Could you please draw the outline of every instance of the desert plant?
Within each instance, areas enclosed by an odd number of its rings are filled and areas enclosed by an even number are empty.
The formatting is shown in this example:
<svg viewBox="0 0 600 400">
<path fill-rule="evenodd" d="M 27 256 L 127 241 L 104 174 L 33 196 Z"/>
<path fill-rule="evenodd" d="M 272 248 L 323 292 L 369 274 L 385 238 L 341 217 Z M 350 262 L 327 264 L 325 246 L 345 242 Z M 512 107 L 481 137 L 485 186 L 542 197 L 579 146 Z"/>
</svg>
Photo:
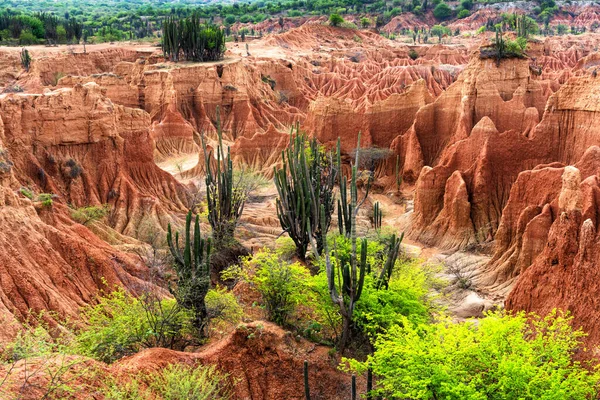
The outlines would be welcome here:
<svg viewBox="0 0 600 400">
<path fill-rule="evenodd" d="M 193 340 L 192 317 L 190 312 L 182 308 L 172 299 L 159 299 L 157 295 L 148 292 L 138 299 L 121 288 L 117 288 L 109 294 L 101 293 L 96 304 L 84 307 L 81 313 L 86 324 L 84 328 L 76 333 L 75 342 L 75 352 L 109 363 L 125 356 L 133 354 L 145 347 L 163 347 L 181 350 Z"/>
<path fill-rule="evenodd" d="M 105 217 L 108 213 L 110 209 L 108 204 L 97 206 L 88 206 L 71 209 L 70 213 L 72 218 L 79 223 L 83 225 L 86 225 L 91 222 L 100 220 Z"/>
<path fill-rule="evenodd" d="M 250 260 L 246 260 L 246 266 L 254 268 L 254 274 L 249 280 L 255 285 L 265 304 L 269 320 L 283 326 L 286 325 L 295 308 L 303 298 L 302 293 L 310 273 L 305 267 L 298 263 L 290 263 L 280 260 L 278 256 L 273 252 L 267 249 L 263 249 Z"/>
<path fill-rule="evenodd" d="M 191 231 L 192 211 L 186 215 L 185 235 L 183 251 L 179 246 L 179 231 L 175 235 L 175 239 L 173 240 L 171 225 L 168 225 L 167 242 L 174 260 L 174 268 L 177 275 L 177 288 L 169 288 L 180 305 L 194 313 L 194 325 L 201 334 L 205 334 L 208 321 L 205 299 L 210 287 L 210 261 L 211 241 L 201 237 L 198 215 L 195 219 L 193 237 Z"/>
<path fill-rule="evenodd" d="M 233 244 L 236 225 L 242 214 L 248 193 L 241 178 L 234 182 L 234 170 L 229 147 L 228 146 L 226 155 L 224 151 L 220 118 L 220 107 L 216 108 L 216 116 L 218 142 L 216 150 L 216 161 L 212 152 L 208 150 L 203 136 L 202 143 L 205 160 L 206 175 L 205 179 L 206 187 L 206 197 L 208 212 L 208 219 L 212 229 L 212 235 L 215 246 L 219 249 Z"/>
<path fill-rule="evenodd" d="M 358 202 L 358 190 L 357 186 L 358 166 L 360 162 L 360 132 L 359 134 L 357 147 L 354 152 L 355 159 L 351 174 L 350 191 L 350 202 L 348 202 L 348 180 L 339 172 L 339 198 L 337 203 L 338 215 L 338 227 L 340 234 L 345 234 L 347 238 L 352 236 L 352 229 L 355 228 L 355 221 L 353 224 L 353 218 L 355 218 L 358 211 L 368 196 L 368 195 L 373 174 L 369 172 L 364 195 L 362 199 Z M 337 161 L 338 171 L 342 171 L 341 160 L 340 141 L 338 138 L 337 157 Z"/>
<path fill-rule="evenodd" d="M 29 72 L 31 61 L 31 57 L 28 50 L 24 48 L 23 48 L 21 52 L 21 64 L 23 68 L 24 68 L 26 72 Z"/>
<path fill-rule="evenodd" d="M 377 230 L 381 229 L 382 223 L 383 212 L 381 208 L 381 206 L 379 202 L 375 202 L 373 205 L 372 215 L 372 219 L 373 227 Z"/>
<path fill-rule="evenodd" d="M 380 275 L 377 281 L 376 288 L 379 289 L 388 289 L 390 280 L 392 276 L 393 270 L 399 255 L 401 243 L 404 237 L 404 233 L 398 238 L 394 235 L 392 235 L 387 251 L 387 255 L 385 263 Z"/>
<path fill-rule="evenodd" d="M 171 364 L 162 371 L 153 375 L 149 389 L 165 400 L 186 400 L 190 399 L 199 400 L 208 400 L 227 399 L 230 397 L 227 392 L 226 387 L 226 381 L 227 375 L 218 372 L 214 366 L 205 366 L 189 367 L 176 364 Z"/>
<path fill-rule="evenodd" d="M 475 323 L 471 321 L 456 323 L 446 320 L 430 325 L 414 325 L 408 321 L 393 327 L 377 340 L 375 353 L 363 364 L 349 361 L 355 371 L 363 371 L 370 367 L 378 378 L 373 394 L 385 398 L 436 399 L 543 399 L 591 399 L 597 396 L 600 373 L 588 363 L 574 360 L 584 358 L 586 350 L 582 342 L 584 332 L 571 328 L 572 318 L 556 309 L 543 318 L 532 314 L 495 312 Z"/>
<path fill-rule="evenodd" d="M 287 149 L 282 152 L 283 168 L 274 170 L 274 180 L 279 194 L 276 204 L 278 217 L 282 228 L 294 241 L 297 251 L 297 255 L 301 260 L 305 259 L 308 246 L 311 245 L 316 255 L 322 254 L 326 234 L 329 228 L 333 212 L 334 202 L 333 190 L 339 167 L 334 165 L 331 154 L 323 152 L 315 139 L 309 141 L 304 135 L 300 134 L 298 125 L 296 125 L 296 134 L 292 131 L 290 135 L 290 143 Z M 321 218 L 325 221 L 321 225 Z"/>
<path fill-rule="evenodd" d="M 359 133 L 356 154 L 355 163 L 352 167 L 352 174 L 350 188 L 350 203 L 346 209 L 349 215 L 349 226 L 351 245 L 350 259 L 346 262 L 342 262 L 338 256 L 336 262 L 332 262 L 326 240 L 325 243 L 326 269 L 331 300 L 339 307 L 343 322 L 341 338 L 338 346 L 339 352 L 343 354 L 350 336 L 350 332 L 355 304 L 360 298 L 363 289 L 367 263 L 367 240 L 363 239 L 361 245 L 360 261 L 357 257 L 356 217 L 360 206 L 357 202 L 357 191 L 356 180 L 360 146 L 360 135 Z M 321 220 L 324 227 L 325 225 L 324 206 L 322 205 Z M 336 283 L 336 276 L 342 276 L 342 281 Z M 336 253 L 336 246 L 334 241 L 334 253 Z M 339 162 L 339 146 L 338 149 L 338 164 Z"/>
<path fill-rule="evenodd" d="M 54 195 L 50 193 L 42 193 L 38 195 L 37 200 L 38 201 L 45 207 L 50 207 L 53 205 L 53 201 Z"/>
<path fill-rule="evenodd" d="M 225 400 L 231 398 L 228 387 L 227 375 L 220 372 L 213 366 L 191 366 L 176 364 L 170 364 L 161 370 L 147 375 L 138 374 L 125 381 L 108 377 L 107 382 L 101 393 L 107 400 L 143 400 L 152 399 L 175 400 Z"/>
<path fill-rule="evenodd" d="M 330 15 L 329 20 L 330 25 L 336 27 L 340 26 L 343 22 L 344 24 L 344 19 L 338 14 L 335 13 Z"/>
</svg>

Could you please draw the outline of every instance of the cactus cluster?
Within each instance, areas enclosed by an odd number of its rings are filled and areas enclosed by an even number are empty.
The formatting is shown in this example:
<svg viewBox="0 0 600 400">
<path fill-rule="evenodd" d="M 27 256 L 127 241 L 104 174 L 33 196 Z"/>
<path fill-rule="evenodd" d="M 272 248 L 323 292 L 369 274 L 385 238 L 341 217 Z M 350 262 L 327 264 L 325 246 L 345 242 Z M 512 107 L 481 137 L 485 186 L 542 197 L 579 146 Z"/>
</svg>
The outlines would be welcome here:
<svg viewBox="0 0 600 400">
<path fill-rule="evenodd" d="M 346 262 L 337 257 L 334 241 L 334 249 L 333 253 L 337 261 L 333 263 L 325 240 L 326 269 L 329 293 L 332 300 L 339 307 L 343 322 L 342 334 L 339 345 L 339 350 L 342 355 L 349 339 L 351 325 L 355 303 L 359 300 L 363 290 L 367 264 L 367 240 L 363 239 L 361 245 L 360 259 L 357 258 L 356 216 L 363 201 L 358 202 L 357 177 L 357 168 L 360 150 L 360 133 L 358 139 L 355 162 L 352 166 L 350 189 L 350 203 L 347 205 L 346 186 L 346 180 L 340 176 L 340 189 L 341 201 L 338 205 L 346 215 L 337 216 L 345 220 L 339 220 L 340 228 L 348 237 L 348 231 L 351 244 L 350 260 Z M 336 282 L 336 277 L 342 276 L 341 282 Z M 338 149 L 338 164 L 340 163 Z M 325 219 L 321 223 L 325 225 Z M 368 193 L 368 188 L 365 198 Z"/>
<path fill-rule="evenodd" d="M 220 118 L 220 110 L 217 105 L 216 112 L 216 119 L 218 142 L 215 159 L 213 152 L 208 150 L 204 137 L 202 137 L 202 144 L 205 160 L 206 175 L 205 179 L 206 187 L 206 197 L 208 212 L 208 219 L 212 229 L 212 235 L 215 246 L 219 248 L 230 245 L 234 239 L 234 234 L 237 223 L 242 214 L 247 195 L 245 188 L 234 183 L 233 166 L 229 146 L 226 155 L 223 148 L 222 133 Z"/>
<path fill-rule="evenodd" d="M 290 143 L 287 149 L 282 152 L 282 169 L 274 169 L 274 180 L 279 194 L 276 204 L 278 217 L 282 228 L 294 240 L 297 255 L 301 260 L 305 259 L 309 245 L 313 247 L 314 252 L 318 255 L 322 254 L 326 235 L 330 225 L 334 204 L 334 186 L 338 171 L 332 160 L 331 153 L 323 153 L 315 139 L 309 140 L 300 133 L 298 124 L 290 135 Z"/>
<path fill-rule="evenodd" d="M 174 261 L 174 268 L 177 275 L 177 288 L 170 288 L 171 292 L 182 307 L 194 311 L 194 325 L 201 332 L 205 331 L 207 320 L 207 312 L 205 298 L 210 286 L 210 262 L 211 243 L 210 239 L 203 239 L 201 235 L 198 215 L 195 219 L 193 236 L 191 232 L 192 213 L 190 210 L 186 217 L 185 237 L 182 250 L 179 243 L 179 232 L 175 232 L 175 238 L 173 239 L 171 224 L 168 225 L 167 242 Z"/>
<path fill-rule="evenodd" d="M 222 59 L 225 51 L 225 35 L 223 31 L 215 25 L 206 24 L 202 22 L 198 14 L 194 13 L 190 17 L 183 19 L 178 19 L 174 17 L 168 17 L 163 21 L 162 34 L 162 48 L 165 58 L 176 62 L 180 60 L 180 56 L 183 55 L 183 59 L 189 61 L 216 61 Z"/>
</svg>

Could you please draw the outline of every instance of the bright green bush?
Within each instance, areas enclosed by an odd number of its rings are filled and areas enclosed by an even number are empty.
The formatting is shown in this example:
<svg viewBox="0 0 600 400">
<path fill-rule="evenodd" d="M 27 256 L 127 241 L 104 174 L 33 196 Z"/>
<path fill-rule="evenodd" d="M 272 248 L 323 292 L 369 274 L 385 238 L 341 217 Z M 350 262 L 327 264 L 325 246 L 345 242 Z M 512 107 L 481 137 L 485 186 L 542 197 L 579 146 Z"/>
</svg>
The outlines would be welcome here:
<svg viewBox="0 0 600 400">
<path fill-rule="evenodd" d="M 344 19 L 338 14 L 334 14 L 336 13 L 330 15 L 329 20 L 330 25 L 335 27 L 340 26 L 343 22 L 344 24 Z"/>
<path fill-rule="evenodd" d="M 254 269 L 254 273 L 250 279 L 260 293 L 265 304 L 269 320 L 281 325 L 286 325 L 297 304 L 304 298 L 302 294 L 304 288 L 307 284 L 310 275 L 307 269 L 299 263 L 289 263 L 280 259 L 274 251 L 264 249 L 255 254 L 251 260 L 246 261 L 247 265 Z"/>
<path fill-rule="evenodd" d="M 597 369 L 589 370 L 572 358 L 575 353 L 583 351 L 581 340 L 584 335 L 580 330 L 573 330 L 570 325 L 571 318 L 555 311 L 545 318 L 530 315 L 531 320 L 523 313 L 509 315 L 501 312 L 491 313 L 477 324 L 472 322 L 454 323 L 448 320 L 431 325 L 414 325 L 407 320 L 401 325 L 393 327 L 377 341 L 375 353 L 367 361 L 377 378 L 377 394 L 388 398 L 477 400 L 514 399 L 532 400 L 537 399 L 591 399 L 596 397 L 600 375 Z M 354 368 L 364 369 L 367 364 L 351 363 Z"/>
<path fill-rule="evenodd" d="M 431 296 L 432 288 L 439 282 L 435 275 L 438 270 L 431 266 L 427 266 L 416 260 L 399 260 L 396 264 L 388 289 L 376 289 L 375 285 L 374 274 L 367 276 L 360 301 L 356 304 L 355 315 L 355 323 L 370 339 L 375 340 L 379 334 L 383 333 L 394 326 L 403 324 L 407 318 L 413 324 L 428 323 L 435 308 Z"/>
<path fill-rule="evenodd" d="M 145 347 L 164 347 L 182 349 L 188 341 L 194 339 L 194 331 L 192 327 L 192 316 L 190 312 L 178 306 L 174 299 L 158 299 L 150 295 L 142 298 L 137 298 L 129 294 L 121 287 L 111 293 L 100 297 L 97 304 L 85 307 L 81 312 L 87 325 L 76 336 L 76 342 L 77 352 L 108 363 L 112 362 L 124 356 L 133 354 Z"/>
</svg>

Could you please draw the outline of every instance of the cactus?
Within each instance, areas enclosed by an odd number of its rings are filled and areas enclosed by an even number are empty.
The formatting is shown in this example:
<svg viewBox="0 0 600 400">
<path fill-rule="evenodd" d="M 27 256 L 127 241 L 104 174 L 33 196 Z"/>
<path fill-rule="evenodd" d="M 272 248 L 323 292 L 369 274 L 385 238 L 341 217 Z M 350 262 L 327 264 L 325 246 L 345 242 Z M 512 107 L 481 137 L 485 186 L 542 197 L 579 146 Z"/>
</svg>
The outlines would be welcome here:
<svg viewBox="0 0 600 400">
<path fill-rule="evenodd" d="M 494 45 L 496 50 L 496 61 L 497 65 L 499 65 L 501 60 L 505 55 L 506 51 L 506 46 L 504 41 L 502 29 L 498 27 L 495 34 L 496 36 Z"/>
<path fill-rule="evenodd" d="M 215 25 L 206 24 L 202 23 L 199 15 L 194 13 L 186 19 L 179 20 L 174 17 L 168 17 L 163 21 L 162 32 L 162 48 L 164 56 L 170 60 L 175 62 L 179 61 L 180 53 L 182 53 L 185 60 L 192 61 L 214 61 L 222 59 L 225 51 L 225 36 L 223 31 Z"/>
<path fill-rule="evenodd" d="M 338 170 L 333 162 L 331 154 L 323 155 L 316 140 L 307 141 L 306 137 L 300 134 L 298 125 L 296 125 L 296 134 L 292 131 L 288 148 L 282 152 L 283 168 L 274 170 L 274 179 L 278 192 L 276 203 L 278 217 L 282 228 L 292 239 L 296 246 L 296 254 L 301 260 L 305 260 L 307 250 L 309 245 L 313 247 L 313 251 L 318 255 L 322 254 L 327 231 L 330 225 L 334 204 L 333 191 Z M 321 216 L 325 222 L 321 225 Z"/>
<path fill-rule="evenodd" d="M 204 240 L 201 235 L 198 215 L 195 219 L 193 237 L 191 231 L 192 211 L 187 214 L 183 251 L 179 246 L 179 232 L 176 232 L 174 241 L 170 224 L 168 225 L 167 242 L 174 261 L 174 268 L 177 275 L 177 289 L 170 288 L 171 292 L 181 306 L 194 312 L 194 326 L 203 334 L 205 330 L 207 321 L 207 312 L 205 302 L 205 298 L 210 286 L 210 267 L 209 263 L 211 246 L 210 239 Z"/>
<path fill-rule="evenodd" d="M 304 382 L 305 396 L 306 400 L 310 400 L 310 390 L 309 383 L 308 366 L 308 362 L 306 359 L 304 362 Z"/>
<path fill-rule="evenodd" d="M 383 288 L 388 289 L 389 281 L 391 277 L 395 264 L 399 254 L 400 249 L 400 245 L 404 237 L 404 233 L 398 238 L 394 235 L 392 235 L 390 243 L 387 250 L 387 256 L 385 265 L 381 272 L 376 284 L 376 289 L 380 290 L 379 289 Z"/>
<path fill-rule="evenodd" d="M 373 215 L 372 219 L 373 221 L 373 225 L 376 230 L 380 230 L 382 226 L 382 219 L 383 213 L 379 202 L 375 202 L 373 205 Z"/>
<path fill-rule="evenodd" d="M 395 171 L 395 175 L 396 189 L 399 194 L 400 191 L 400 187 L 402 183 L 402 176 L 400 173 L 400 168 L 399 155 L 397 155 L 396 160 Z"/>
<path fill-rule="evenodd" d="M 372 369 L 369 367 L 367 370 L 367 389 L 366 398 L 368 399 L 372 398 L 373 382 Z"/>
<path fill-rule="evenodd" d="M 357 169 L 359 161 L 360 145 L 360 139 L 361 135 L 359 131 L 355 160 L 351 173 L 350 192 L 351 202 L 348 204 L 348 199 L 347 188 L 348 184 L 347 179 L 342 174 L 340 144 L 340 140 L 338 137 L 337 152 L 337 162 L 339 174 L 339 187 L 340 197 L 337 204 L 338 214 L 338 227 L 340 234 L 350 237 L 352 228 L 352 215 L 357 213 L 359 208 L 368 196 L 372 178 L 370 174 L 367 182 L 364 196 L 359 202 L 357 198 Z"/>
<path fill-rule="evenodd" d="M 21 52 L 21 63 L 22 67 L 27 71 L 25 72 L 29 72 L 31 61 L 31 57 L 28 50 L 24 48 L 23 48 Z"/>
<path fill-rule="evenodd" d="M 208 219 L 212 229 L 213 240 L 217 249 L 230 245 L 234 238 L 235 227 L 242 214 L 247 195 L 245 188 L 234 185 L 233 168 L 229 146 L 226 156 L 223 149 L 222 134 L 220 119 L 220 110 L 217 105 L 216 116 L 218 141 L 215 163 L 212 151 L 208 150 L 203 136 L 202 143 L 205 158 L 206 178 L 206 194 L 208 213 Z"/>
<path fill-rule="evenodd" d="M 360 261 L 357 257 L 356 217 L 359 208 L 362 203 L 357 203 L 357 197 L 356 176 L 360 145 L 360 135 L 359 133 L 355 164 L 352 167 L 352 174 L 350 192 L 351 195 L 350 204 L 347 210 L 349 215 L 351 248 L 350 258 L 349 262 L 344 262 L 337 257 L 337 263 L 333 264 L 325 241 L 326 269 L 328 281 L 328 287 L 331 299 L 339 307 L 343 322 L 342 334 L 338 347 L 342 355 L 350 336 L 350 331 L 355 304 L 360 298 L 363 289 L 366 269 L 367 267 L 367 240 L 363 239 L 361 243 Z M 336 276 L 341 276 L 341 282 L 336 283 Z M 334 240 L 334 255 L 336 245 Z M 324 218 L 321 223 L 325 224 Z M 338 152 L 338 163 L 339 161 L 339 150 Z"/>
</svg>

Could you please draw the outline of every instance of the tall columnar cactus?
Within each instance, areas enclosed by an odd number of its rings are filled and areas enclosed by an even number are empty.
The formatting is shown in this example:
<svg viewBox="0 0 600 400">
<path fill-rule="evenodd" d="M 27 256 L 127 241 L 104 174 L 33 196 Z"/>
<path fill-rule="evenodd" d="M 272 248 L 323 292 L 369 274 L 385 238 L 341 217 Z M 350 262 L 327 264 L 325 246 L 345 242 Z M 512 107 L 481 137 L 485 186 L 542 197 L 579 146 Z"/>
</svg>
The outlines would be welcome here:
<svg viewBox="0 0 600 400">
<path fill-rule="evenodd" d="M 217 248 L 230 245 L 234 239 L 234 234 L 237 223 L 242 214 L 247 196 L 246 189 L 234 183 L 233 166 L 229 146 L 226 155 L 223 148 L 222 134 L 220 118 L 220 110 L 217 105 L 216 116 L 218 143 L 215 154 L 208 150 L 204 137 L 202 137 L 202 143 L 205 159 L 206 176 L 205 180 L 206 186 L 206 196 L 208 212 L 208 219 L 212 229 L 213 240 Z"/>
<path fill-rule="evenodd" d="M 306 359 L 304 362 L 304 384 L 305 396 L 306 400 L 310 400 L 310 392 L 309 379 L 308 366 L 308 362 Z"/>
<path fill-rule="evenodd" d="M 24 48 L 23 48 L 21 52 L 21 63 L 23 68 L 28 72 L 29 72 L 31 61 L 31 57 L 28 50 Z"/>
<path fill-rule="evenodd" d="M 187 213 L 185 235 L 182 251 L 179 244 L 179 232 L 175 233 L 174 241 L 170 223 L 167 232 L 167 242 L 174 261 L 174 268 L 177 275 L 177 288 L 170 288 L 171 292 L 182 307 L 192 310 L 195 316 L 194 325 L 201 332 L 205 331 L 207 320 L 207 314 L 205 298 L 210 286 L 210 264 L 209 264 L 211 245 L 210 239 L 204 240 L 201 235 L 198 215 L 195 219 L 193 237 L 191 231 L 192 212 Z"/>
<path fill-rule="evenodd" d="M 308 246 L 312 246 L 315 253 L 322 254 L 327 231 L 330 225 L 334 204 L 334 198 L 333 191 L 338 170 L 334 164 L 331 155 L 323 152 L 315 139 L 309 141 L 304 135 L 300 134 L 298 124 L 295 133 L 291 131 L 289 147 L 282 152 L 283 168 L 274 170 L 274 179 L 278 192 L 278 198 L 276 202 L 278 216 L 282 229 L 289 234 L 296 246 L 296 252 L 301 261 L 305 259 Z M 320 212 L 323 212 L 324 223 L 322 225 Z"/>
<path fill-rule="evenodd" d="M 363 239 L 361 243 L 360 259 L 357 258 L 357 250 L 356 217 L 361 204 L 357 202 L 357 188 L 356 184 L 357 166 L 359 158 L 360 140 L 360 135 L 359 133 L 355 164 L 352 167 L 352 175 L 350 189 L 350 204 L 348 209 L 350 226 L 349 226 L 351 246 L 351 250 L 349 262 L 345 262 L 336 256 L 335 241 L 333 253 L 336 258 L 336 262 L 332 263 L 331 257 L 325 241 L 326 266 L 326 270 L 328 281 L 328 288 L 332 301 L 339 307 L 343 322 L 342 333 L 338 347 L 341 354 L 343 354 L 350 336 L 354 308 L 362 293 L 367 265 L 367 240 Z M 341 277 L 341 282 L 336 282 L 336 277 Z M 321 223 L 325 224 L 324 218 Z"/>
<path fill-rule="evenodd" d="M 359 208 L 368 196 L 372 178 L 371 173 L 369 175 L 365 190 L 364 196 L 359 203 L 357 192 L 357 170 L 359 162 L 360 144 L 360 138 L 361 134 L 359 133 L 354 165 L 352 167 L 350 187 L 350 204 L 348 201 L 348 183 L 347 178 L 343 176 L 342 172 L 340 141 L 338 137 L 337 152 L 337 162 L 339 173 L 339 189 L 340 197 L 337 204 L 338 214 L 338 227 L 340 234 L 350 237 L 352 226 L 352 214 L 356 214 Z M 351 201 L 354 195 L 354 202 Z"/>
<path fill-rule="evenodd" d="M 496 28 L 496 34 L 495 41 L 494 45 L 496 50 L 497 65 L 499 65 L 502 58 L 505 56 L 506 52 L 506 46 L 504 41 L 503 34 L 501 27 Z"/>
<path fill-rule="evenodd" d="M 396 159 L 395 172 L 395 176 L 396 190 L 399 194 L 402 181 L 402 176 L 400 172 L 400 162 L 399 155 L 397 155 Z"/>
<path fill-rule="evenodd" d="M 382 210 L 379 202 L 375 202 L 373 205 L 373 226 L 376 230 L 380 230 L 382 226 L 382 222 L 383 212 Z"/>
<path fill-rule="evenodd" d="M 386 261 L 378 279 L 375 287 L 379 290 L 379 289 L 383 288 L 387 290 L 389 285 L 390 280 L 392 275 L 393 269 L 398 258 L 401 243 L 404 237 L 404 233 L 397 239 L 396 235 L 392 235 L 389 245 L 387 249 L 387 256 Z"/>
</svg>

